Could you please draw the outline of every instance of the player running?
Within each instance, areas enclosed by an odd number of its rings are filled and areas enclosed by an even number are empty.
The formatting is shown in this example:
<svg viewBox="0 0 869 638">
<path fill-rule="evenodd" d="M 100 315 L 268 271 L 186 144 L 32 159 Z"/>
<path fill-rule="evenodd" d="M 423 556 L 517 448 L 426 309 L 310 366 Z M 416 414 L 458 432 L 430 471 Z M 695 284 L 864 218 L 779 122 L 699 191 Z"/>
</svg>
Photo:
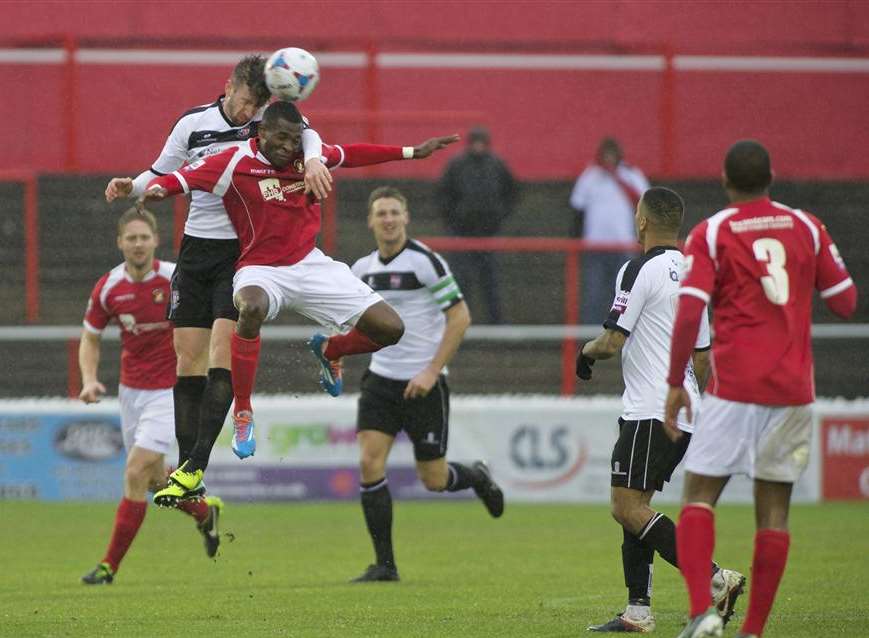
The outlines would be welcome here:
<svg viewBox="0 0 869 638">
<path fill-rule="evenodd" d="M 817 289 L 829 308 L 840 317 L 849 318 L 856 308 L 857 290 L 825 226 L 815 216 L 770 200 L 768 194 L 772 174 L 768 152 L 758 141 L 743 140 L 731 146 L 724 161 L 724 187 L 732 205 L 693 228 L 686 244 L 685 268 L 672 340 L 665 425 L 674 439 L 680 436 L 675 417 L 681 408 L 690 409 L 690 401 L 683 384 L 685 371 L 706 305 L 711 302 L 714 313 L 713 376 L 702 405 L 702 416 L 687 452 L 683 505 L 677 529 L 677 548 L 681 570 L 689 591 L 691 619 L 679 638 L 722 636 L 722 621 L 710 606 L 708 567 L 714 547 L 714 506 L 731 475 L 744 473 L 753 479 L 757 529 L 755 539 L 749 605 L 740 636 L 755 637 L 762 635 L 788 557 L 788 514 L 792 487 L 808 463 L 814 389 L 811 337 L 812 291 Z"/>
<path fill-rule="evenodd" d="M 192 196 L 170 297 L 169 318 L 174 324 L 174 345 L 177 356 L 177 381 L 174 388 L 176 435 L 181 459 L 193 458 L 204 468 L 224 423 L 232 401 L 230 341 L 238 315 L 232 299 L 232 282 L 239 253 L 237 236 L 220 197 L 206 191 L 196 191 Z M 265 57 L 252 55 L 243 58 L 235 67 L 225 85 L 225 94 L 212 103 L 190 109 L 177 120 L 159 156 L 152 166 L 135 178 L 113 178 L 104 193 L 108 202 L 120 197 L 139 197 L 150 180 L 250 140 L 256 136 L 264 107 L 270 96 L 264 77 Z M 319 197 L 325 196 L 332 177 L 320 161 L 321 143 L 318 133 L 305 127 L 301 135 L 305 164 L 305 187 Z"/>
<path fill-rule="evenodd" d="M 413 444 L 418 476 L 428 490 L 455 492 L 472 488 L 494 518 L 501 517 L 504 507 L 503 493 L 493 480 L 485 464 L 479 461 L 470 466 L 446 461 L 449 413 L 449 392 L 446 366 L 455 354 L 471 321 L 468 308 L 448 266 L 441 256 L 407 236 L 409 217 L 406 198 L 396 188 L 382 187 L 373 191 L 368 201 L 368 225 L 375 237 L 378 249 L 357 261 L 352 268 L 353 273 L 384 298 L 398 313 L 405 325 L 404 334 L 399 343 L 375 352 L 362 380 L 357 421 L 357 437 L 360 445 L 361 499 L 364 516 L 375 550 L 376 562 L 352 582 L 399 581 L 399 575 L 394 558 L 392 540 L 392 500 L 385 472 L 386 462 L 395 438 L 401 430 L 405 430 Z"/>
<path fill-rule="evenodd" d="M 240 317 L 231 341 L 231 362 L 236 438 L 232 447 L 242 459 L 255 453 L 253 412 L 250 401 L 259 360 L 261 327 L 264 321 L 274 319 L 283 306 L 334 329 L 351 328 L 348 333 L 329 339 L 326 357 L 337 359 L 345 355 L 373 352 L 399 341 L 404 329 L 400 317 L 380 296 L 353 276 L 346 264 L 331 259 L 314 246 L 320 226 L 320 207 L 304 190 L 301 145 L 303 119 L 294 105 L 288 102 L 275 102 L 266 109 L 256 138 L 238 147 L 190 164 L 181 171 L 152 180 L 142 198 L 148 201 L 200 189 L 222 197 L 242 246 L 234 281 L 234 299 Z M 368 165 L 395 160 L 424 158 L 458 140 L 458 135 L 428 140 L 415 148 L 361 144 L 323 147 L 325 164 L 330 167 Z M 198 458 L 191 458 L 170 476 L 170 486 L 154 495 L 157 504 L 170 504 L 198 489 L 206 466 Z M 336 375 L 324 384 L 334 394 L 340 392 L 340 376 Z M 315 353 L 326 368 L 330 366 L 315 344 Z"/>
<path fill-rule="evenodd" d="M 663 428 L 664 404 L 667 388 L 664 380 L 669 358 L 669 339 L 673 324 L 683 258 L 677 244 L 684 213 L 684 203 L 678 194 L 666 188 L 654 187 L 644 192 L 636 208 L 635 228 L 644 253 L 625 263 L 617 275 L 615 299 L 601 335 L 581 347 L 577 361 L 577 376 L 590 381 L 595 360 L 611 358 L 620 351 L 625 388 L 623 397 L 624 411 L 619 420 L 619 436 L 612 453 L 611 497 L 612 515 L 623 528 L 622 561 L 629 602 L 625 611 L 606 623 L 587 627 L 591 632 L 646 633 L 654 631 L 656 623 L 651 611 L 652 569 L 655 550 L 665 560 L 678 568 L 675 525 L 670 518 L 650 508 L 650 502 L 656 490 L 661 491 L 682 459 L 694 428 L 680 413 L 678 428 L 686 434 L 676 443 L 669 439 Z M 710 339 L 708 317 L 703 314 L 690 361 L 686 363 L 685 389 L 694 406 L 698 406 L 709 363 Z M 745 583 L 745 576 L 711 562 L 713 601 L 726 624 Z M 710 572 L 707 564 L 707 590 Z"/>
<path fill-rule="evenodd" d="M 174 263 L 155 260 L 154 254 L 158 241 L 156 220 L 150 212 L 133 208 L 123 213 L 118 224 L 118 247 L 124 255 L 124 262 L 99 279 L 92 292 L 84 319 L 79 351 L 79 362 L 83 384 L 79 398 L 86 403 L 98 402 L 106 389 L 97 376 L 101 345 L 101 332 L 114 319 L 121 328 L 121 375 L 119 389 L 122 435 L 127 456 L 124 477 L 124 495 L 118 507 L 110 543 L 103 561 L 81 579 L 84 584 L 110 584 L 135 537 L 145 516 L 147 491 L 166 484 L 164 458 L 172 444 L 174 428 L 172 387 L 175 381 L 175 354 L 172 347 L 172 326 L 164 317 Z M 215 556 L 219 545 L 218 518 L 222 508 L 220 498 L 194 499 L 179 503 L 177 508 L 195 518 L 209 557 Z"/>
</svg>

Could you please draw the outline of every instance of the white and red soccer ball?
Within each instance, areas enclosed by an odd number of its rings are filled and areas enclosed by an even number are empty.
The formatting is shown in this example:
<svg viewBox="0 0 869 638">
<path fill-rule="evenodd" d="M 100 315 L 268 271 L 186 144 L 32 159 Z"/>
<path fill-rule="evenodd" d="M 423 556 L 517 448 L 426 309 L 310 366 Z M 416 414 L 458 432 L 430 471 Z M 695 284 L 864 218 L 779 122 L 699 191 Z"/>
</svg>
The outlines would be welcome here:
<svg viewBox="0 0 869 638">
<path fill-rule="evenodd" d="M 268 87 L 273 96 L 280 100 L 293 101 L 302 101 L 311 95 L 319 81 L 319 67 L 317 61 L 313 55 L 303 49 L 291 47 L 275 51 L 268 59 L 265 66 L 265 80 Z"/>
</svg>

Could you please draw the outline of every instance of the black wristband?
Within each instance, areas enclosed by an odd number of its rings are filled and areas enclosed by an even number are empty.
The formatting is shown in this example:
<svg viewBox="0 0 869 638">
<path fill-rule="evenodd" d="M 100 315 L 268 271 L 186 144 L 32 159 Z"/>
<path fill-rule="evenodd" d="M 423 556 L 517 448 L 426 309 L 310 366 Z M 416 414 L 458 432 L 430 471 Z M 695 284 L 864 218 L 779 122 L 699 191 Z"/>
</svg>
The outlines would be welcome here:
<svg viewBox="0 0 869 638">
<path fill-rule="evenodd" d="M 582 380 L 591 380 L 592 376 L 592 368 L 595 362 L 593 358 L 584 355 L 582 351 L 585 344 L 585 342 L 580 344 L 577 354 L 576 361 L 576 376 Z"/>
</svg>

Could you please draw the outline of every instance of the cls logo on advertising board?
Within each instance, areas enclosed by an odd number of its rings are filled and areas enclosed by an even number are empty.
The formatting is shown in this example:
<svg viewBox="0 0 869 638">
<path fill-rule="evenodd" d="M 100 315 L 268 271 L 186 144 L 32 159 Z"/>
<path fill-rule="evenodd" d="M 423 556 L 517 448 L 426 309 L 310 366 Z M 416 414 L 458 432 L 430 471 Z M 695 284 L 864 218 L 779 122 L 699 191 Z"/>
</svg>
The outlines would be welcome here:
<svg viewBox="0 0 869 638">
<path fill-rule="evenodd" d="M 520 425 L 513 432 L 510 438 L 510 459 L 514 475 L 520 477 L 510 481 L 513 486 L 528 489 L 546 489 L 566 483 L 579 473 L 588 458 L 588 450 L 584 440 L 572 435 L 568 427 L 564 425 Z"/>
<path fill-rule="evenodd" d="M 113 420 L 108 419 L 102 420 L 91 419 L 70 422 L 57 431 L 54 442 L 55 448 L 59 453 L 72 458 L 85 461 L 100 461 L 113 459 L 123 452 L 123 442 L 121 430 Z"/>
</svg>

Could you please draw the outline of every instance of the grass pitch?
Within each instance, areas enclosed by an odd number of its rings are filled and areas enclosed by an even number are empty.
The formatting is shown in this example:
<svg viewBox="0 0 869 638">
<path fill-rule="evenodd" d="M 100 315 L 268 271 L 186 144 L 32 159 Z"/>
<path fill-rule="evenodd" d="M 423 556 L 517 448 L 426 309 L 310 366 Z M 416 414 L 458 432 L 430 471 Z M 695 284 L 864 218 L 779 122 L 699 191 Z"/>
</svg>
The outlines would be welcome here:
<svg viewBox="0 0 869 638">
<path fill-rule="evenodd" d="M 70 637 L 75 636 L 170 636 L 407 637 L 581 636 L 589 623 L 603 622 L 625 605 L 620 560 L 621 533 L 603 506 L 508 506 L 503 520 L 491 520 L 478 502 L 397 502 L 395 513 L 396 557 L 403 581 L 399 584 L 349 585 L 346 581 L 362 572 L 372 554 L 358 504 L 227 505 L 221 528 L 236 538 L 225 541 L 217 561 L 207 560 L 192 521 L 180 513 L 149 508 L 146 520 L 113 585 L 87 588 L 78 579 L 102 557 L 114 515 L 113 504 L 43 504 L 0 501 L 0 636 Z M 869 515 L 865 504 L 793 507 L 791 557 L 766 637 L 869 636 Z M 719 509 L 717 560 L 748 575 L 753 538 L 753 514 L 748 507 L 729 506 Z M 683 622 L 687 601 L 680 575 L 657 557 L 653 606 L 660 636 L 676 636 Z M 735 636 L 748 601 L 745 595 L 725 635 Z"/>
</svg>

